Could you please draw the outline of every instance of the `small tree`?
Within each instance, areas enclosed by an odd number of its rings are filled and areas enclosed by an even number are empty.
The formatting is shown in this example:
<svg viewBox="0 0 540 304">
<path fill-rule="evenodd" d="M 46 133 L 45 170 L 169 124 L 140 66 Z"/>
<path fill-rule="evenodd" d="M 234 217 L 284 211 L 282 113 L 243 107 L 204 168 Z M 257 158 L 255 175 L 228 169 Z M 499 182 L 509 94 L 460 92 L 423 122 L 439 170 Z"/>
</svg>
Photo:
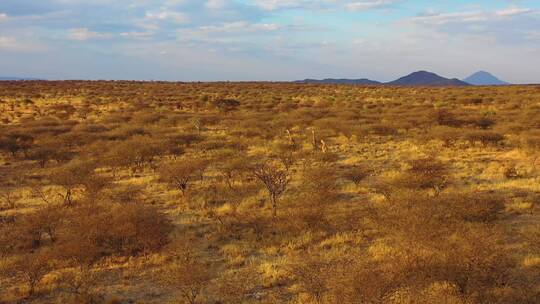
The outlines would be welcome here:
<svg viewBox="0 0 540 304">
<path fill-rule="evenodd" d="M 19 132 L 12 132 L 0 137 L 0 149 L 10 153 L 12 157 L 15 157 L 19 151 L 26 152 L 31 147 L 34 140 L 32 136 Z"/>
<path fill-rule="evenodd" d="M 268 161 L 266 162 L 255 166 L 253 172 L 254 176 L 265 186 L 272 204 L 272 213 L 274 220 L 277 216 L 278 200 L 281 195 L 286 191 L 287 187 L 291 180 L 291 175 L 284 165 L 278 162 L 274 161 Z"/>
<path fill-rule="evenodd" d="M 178 160 L 174 162 L 168 163 L 163 164 L 159 169 L 160 179 L 164 181 L 172 186 L 177 189 L 181 191 L 182 195 L 185 195 L 186 191 L 190 182 L 198 177 L 201 177 L 206 167 L 206 162 L 203 160 L 190 160 L 184 159 L 182 160 Z"/>
<path fill-rule="evenodd" d="M 111 203 L 105 204 L 83 204 L 68 210 L 66 222 L 70 225 L 65 225 L 57 245 L 58 250 L 54 253 L 61 259 L 74 261 L 80 265 L 91 265 L 106 256 L 133 256 L 158 252 L 169 242 L 169 234 L 172 229 L 172 225 L 167 217 L 156 208 L 142 204 L 132 204 L 128 205 Z"/>
<path fill-rule="evenodd" d="M 31 213 L 20 216 L 17 222 L 16 232 L 16 241 L 13 242 L 21 249 L 32 251 L 42 246 L 44 241 L 48 239 L 51 243 L 55 243 L 57 239 L 57 233 L 64 221 L 64 209 L 56 205 L 50 205 Z"/>
<path fill-rule="evenodd" d="M 300 188 L 306 193 L 311 200 L 326 201 L 331 201 L 337 196 L 338 190 L 336 169 L 333 166 L 327 165 L 321 166 L 314 166 L 306 168 L 303 172 L 302 177 L 302 184 Z"/>
<path fill-rule="evenodd" d="M 240 102 L 234 99 L 218 99 L 214 101 L 213 102 L 214 106 L 221 112 L 228 112 L 233 111 L 238 109 L 238 108 L 241 104 Z"/>
<path fill-rule="evenodd" d="M 162 155 L 166 152 L 168 146 L 167 141 L 139 135 L 126 140 L 119 142 L 103 155 L 103 162 L 112 168 L 115 173 L 118 168 L 129 168 L 133 172 L 141 171 L 148 165 L 152 165 L 156 158 Z"/>
<path fill-rule="evenodd" d="M 79 161 L 73 161 L 61 167 L 56 169 L 51 173 L 50 178 L 51 182 L 63 188 L 63 192 L 59 194 L 62 198 L 65 205 L 69 206 L 73 206 L 73 192 L 78 187 L 82 187 L 88 184 L 89 181 L 95 177 L 95 164 L 91 162 Z"/>
<path fill-rule="evenodd" d="M 363 180 L 368 177 L 373 173 L 371 169 L 364 165 L 360 164 L 359 165 L 355 165 L 348 168 L 346 170 L 343 174 L 343 177 L 348 180 L 352 182 L 358 187 Z"/>
<path fill-rule="evenodd" d="M 248 300 L 247 299 L 262 282 L 260 276 L 257 272 L 256 266 L 251 265 L 240 269 L 234 269 L 234 270 L 221 273 L 219 278 L 212 284 L 220 298 L 220 303 L 231 304 L 242 303 Z"/>
<path fill-rule="evenodd" d="M 85 265 L 81 265 L 80 267 L 67 269 L 61 272 L 58 278 L 57 284 L 61 287 L 63 291 L 69 294 L 72 301 L 71 303 L 101 303 L 101 298 L 91 290 L 95 287 L 98 277 L 97 273 Z"/>
<path fill-rule="evenodd" d="M 334 266 L 318 257 L 309 255 L 311 256 L 303 257 L 287 268 L 291 275 L 299 285 L 302 291 L 310 296 L 316 304 L 324 303 L 325 296 L 329 291 L 329 278 Z"/>
<path fill-rule="evenodd" d="M 540 131 L 536 131 L 538 132 L 532 132 L 524 136 L 522 145 L 524 149 L 532 155 L 531 164 L 532 168 L 536 168 L 536 165 L 537 161 L 540 157 Z"/>
<path fill-rule="evenodd" d="M 450 175 L 448 166 L 444 163 L 432 157 L 425 158 L 413 160 L 408 162 L 409 167 L 396 182 L 396 186 L 402 186 L 411 189 L 433 189 L 437 196 L 443 188 L 447 185 Z"/>
<path fill-rule="evenodd" d="M 245 157 L 237 156 L 239 157 L 232 157 L 225 161 L 220 165 L 220 171 L 224 181 L 229 189 L 235 192 L 237 192 L 240 181 L 245 174 L 248 169 L 246 162 Z"/>
<path fill-rule="evenodd" d="M 0 190 L 0 210 L 7 209 L 14 209 L 16 206 L 16 204 L 20 198 L 20 194 L 16 192 L 16 188 L 5 186 L 7 187 L 1 187 Z"/>
<path fill-rule="evenodd" d="M 20 256 L 19 259 L 11 266 L 13 267 L 12 272 L 20 276 L 28 286 L 28 296 L 30 297 L 34 295 L 37 286 L 43 277 L 50 271 L 49 258 L 42 253 L 33 253 Z"/>
<path fill-rule="evenodd" d="M 27 182 L 26 177 L 27 169 L 15 166 L 11 167 L 6 166 L 0 170 L 0 176 L 3 176 L 0 180 L 0 210 L 7 208 L 10 209 L 14 209 L 17 203 L 23 196 L 21 190 L 25 188 Z"/>
<path fill-rule="evenodd" d="M 166 268 L 161 277 L 162 282 L 178 290 L 181 295 L 188 304 L 196 304 L 203 290 L 211 278 L 211 274 L 207 266 L 201 263 L 196 257 L 186 256 L 187 257 L 182 257 Z"/>
<path fill-rule="evenodd" d="M 190 120 L 190 121 L 193 127 L 196 129 L 198 135 L 199 134 L 200 134 L 203 127 L 203 125 L 202 120 L 197 117 L 195 117 Z"/>
<path fill-rule="evenodd" d="M 44 168 L 49 161 L 54 160 L 58 162 L 64 162 L 70 159 L 72 153 L 66 148 L 66 144 L 58 140 L 48 139 L 45 141 L 41 142 L 33 148 L 28 151 L 27 158 L 38 162 L 41 168 Z"/>
</svg>

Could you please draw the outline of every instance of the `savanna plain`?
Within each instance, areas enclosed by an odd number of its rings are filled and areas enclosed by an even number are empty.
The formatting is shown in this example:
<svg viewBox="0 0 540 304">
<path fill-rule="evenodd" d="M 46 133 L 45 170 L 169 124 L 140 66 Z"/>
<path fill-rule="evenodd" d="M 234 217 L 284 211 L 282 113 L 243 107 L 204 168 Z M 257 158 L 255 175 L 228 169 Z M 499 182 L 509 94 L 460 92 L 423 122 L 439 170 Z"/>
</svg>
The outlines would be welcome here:
<svg viewBox="0 0 540 304">
<path fill-rule="evenodd" d="M 0 81 L 0 303 L 449 303 L 540 303 L 540 86 L 462 87 L 402 87 L 275 83 L 186 83 L 103 81 Z"/>
</svg>

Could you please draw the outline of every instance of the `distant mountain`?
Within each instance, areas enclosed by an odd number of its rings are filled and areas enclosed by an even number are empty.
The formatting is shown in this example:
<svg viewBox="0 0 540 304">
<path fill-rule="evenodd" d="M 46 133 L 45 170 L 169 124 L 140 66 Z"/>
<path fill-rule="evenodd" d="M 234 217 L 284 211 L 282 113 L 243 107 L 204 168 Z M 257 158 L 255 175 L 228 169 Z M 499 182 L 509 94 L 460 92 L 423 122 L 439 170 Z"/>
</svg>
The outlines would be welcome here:
<svg viewBox="0 0 540 304">
<path fill-rule="evenodd" d="M 0 81 L 10 81 L 27 80 L 40 80 L 37 78 L 29 78 L 13 77 L 1 77 L 0 75 Z"/>
<path fill-rule="evenodd" d="M 346 84 L 367 85 L 376 85 L 381 84 L 380 82 L 371 80 L 369 79 L 336 79 L 329 78 L 320 80 L 314 79 L 308 79 L 295 81 L 295 83 L 303 83 L 322 84 Z"/>
<path fill-rule="evenodd" d="M 482 85 L 508 85 L 510 84 L 506 82 L 499 79 L 488 72 L 484 71 L 479 71 L 468 77 L 463 80 L 463 81 L 473 85 L 481 86 Z"/>
<path fill-rule="evenodd" d="M 419 71 L 415 72 L 391 82 L 385 83 L 389 85 L 404 86 L 468 86 L 469 84 L 458 79 L 450 79 L 442 77 L 434 73 L 429 72 L 425 71 Z"/>
</svg>

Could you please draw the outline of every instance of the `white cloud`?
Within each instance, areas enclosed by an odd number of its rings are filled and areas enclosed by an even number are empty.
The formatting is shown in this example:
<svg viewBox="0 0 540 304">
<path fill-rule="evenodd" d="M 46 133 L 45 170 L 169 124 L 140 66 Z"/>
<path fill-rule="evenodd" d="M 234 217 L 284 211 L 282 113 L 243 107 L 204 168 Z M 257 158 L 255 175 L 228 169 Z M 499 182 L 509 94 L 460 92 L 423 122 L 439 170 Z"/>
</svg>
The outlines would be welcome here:
<svg viewBox="0 0 540 304">
<path fill-rule="evenodd" d="M 403 0 L 255 0 L 255 4 L 262 9 L 271 11 L 281 9 L 303 8 L 318 9 L 322 8 L 329 9 L 345 9 L 351 11 L 363 11 L 385 7 Z"/>
<path fill-rule="evenodd" d="M 420 23 L 437 25 L 441 25 L 449 23 L 463 23 L 484 21 L 488 19 L 488 15 L 486 13 L 479 11 L 472 11 L 470 12 L 444 13 L 433 13 L 425 15 L 414 17 L 411 20 L 416 23 Z"/>
<path fill-rule="evenodd" d="M 136 39 L 145 39 L 150 37 L 155 33 L 148 31 L 142 32 L 132 31 L 130 32 L 124 32 L 120 33 L 120 36 L 125 38 Z"/>
<path fill-rule="evenodd" d="M 291 8 L 299 7 L 308 3 L 308 1 L 302 0 L 255 0 L 255 4 L 262 9 L 271 11 L 273 10 Z"/>
<path fill-rule="evenodd" d="M 505 9 L 495 12 L 496 15 L 502 17 L 506 17 L 519 15 L 531 13 L 534 11 L 532 9 L 526 8 L 511 7 L 506 9 Z"/>
<path fill-rule="evenodd" d="M 205 7 L 212 10 L 217 10 L 225 8 L 227 4 L 226 0 L 209 0 L 205 3 Z"/>
<path fill-rule="evenodd" d="M 190 22 L 190 19 L 188 15 L 184 13 L 171 10 L 167 9 L 162 9 L 158 11 L 147 11 L 146 14 L 146 18 L 147 20 L 158 21 L 170 21 L 177 24 L 185 24 Z"/>
<path fill-rule="evenodd" d="M 355 11 L 361 11 L 373 9 L 380 8 L 393 4 L 397 2 L 396 0 L 372 0 L 370 1 L 354 1 L 347 4 L 346 3 L 346 7 L 348 10 Z"/>
<path fill-rule="evenodd" d="M 8 18 L 7 14 L 3 13 L 0 13 L 0 22 L 4 20 L 7 20 Z"/>
<path fill-rule="evenodd" d="M 90 31 L 89 29 L 85 28 L 75 28 L 69 30 L 68 38 L 72 40 L 79 41 L 84 41 L 96 39 L 108 39 L 113 38 L 111 34 L 95 32 L 96 31 Z"/>
<path fill-rule="evenodd" d="M 251 23 L 244 21 L 233 22 L 223 23 L 219 25 L 205 26 L 201 26 L 195 29 L 184 29 L 178 31 L 182 38 L 197 38 L 201 39 L 209 35 L 218 34 L 222 37 L 225 35 L 240 35 L 256 33 L 273 32 L 282 29 L 282 26 L 272 23 Z"/>
<path fill-rule="evenodd" d="M 503 18 L 509 18 L 534 12 L 534 10 L 527 8 L 510 7 L 506 9 L 495 11 L 470 11 L 447 13 L 430 12 L 426 14 L 414 17 L 409 20 L 415 23 L 420 23 L 432 25 L 442 25 L 450 23 L 477 23 L 497 20 Z"/>
</svg>

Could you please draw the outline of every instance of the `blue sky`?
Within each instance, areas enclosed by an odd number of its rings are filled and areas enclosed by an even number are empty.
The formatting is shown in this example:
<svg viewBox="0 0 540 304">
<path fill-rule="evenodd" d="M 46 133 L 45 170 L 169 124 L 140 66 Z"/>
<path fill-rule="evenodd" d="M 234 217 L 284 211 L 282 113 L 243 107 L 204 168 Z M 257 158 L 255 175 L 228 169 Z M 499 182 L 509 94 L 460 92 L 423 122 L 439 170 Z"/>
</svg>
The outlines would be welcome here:
<svg viewBox="0 0 540 304">
<path fill-rule="evenodd" d="M 540 83 L 540 1 L 512 0 L 471 1 L 451 0 L 430 1 L 422 0 L 94 0 L 0 0 L 0 76 L 28 76 L 52 79 L 97 79 L 224 80 L 287 80 L 330 77 L 369 78 L 386 81 L 417 70 L 429 70 L 448 77 L 463 78 L 478 70 L 487 70 L 508 81 L 519 83 Z"/>
</svg>

